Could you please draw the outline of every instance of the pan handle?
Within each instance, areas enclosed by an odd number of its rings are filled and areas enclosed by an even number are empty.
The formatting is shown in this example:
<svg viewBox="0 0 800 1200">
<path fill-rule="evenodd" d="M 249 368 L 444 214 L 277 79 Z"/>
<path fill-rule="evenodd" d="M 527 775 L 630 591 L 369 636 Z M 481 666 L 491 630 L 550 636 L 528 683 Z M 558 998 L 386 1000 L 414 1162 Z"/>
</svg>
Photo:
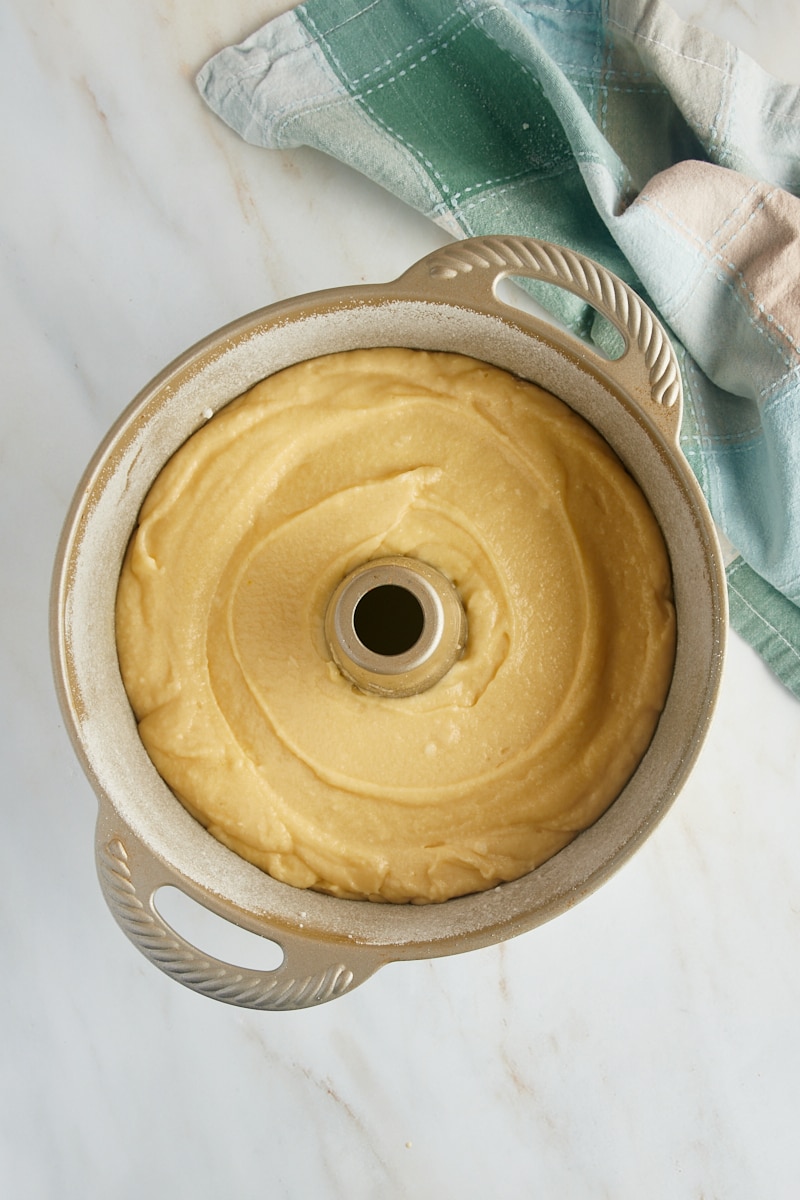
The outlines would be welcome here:
<svg viewBox="0 0 800 1200">
<path fill-rule="evenodd" d="M 328 945 L 279 929 L 267 936 L 283 950 L 284 959 L 276 969 L 262 971 L 235 966 L 205 954 L 177 933 L 162 917 L 155 904 L 156 892 L 164 885 L 180 886 L 173 872 L 159 862 L 128 829 L 106 819 L 101 807 L 96 840 L 96 859 L 101 888 L 113 916 L 129 939 L 156 967 L 181 984 L 208 997 L 243 1008 L 287 1011 L 313 1007 L 343 995 L 371 976 L 382 963 L 360 947 Z"/>
<path fill-rule="evenodd" d="M 624 388 L 670 442 L 677 443 L 681 418 L 682 388 L 678 362 L 665 331 L 650 309 L 629 286 L 596 261 L 572 250 L 530 237 L 478 237 L 453 243 L 423 258 L 395 282 L 402 287 L 410 284 L 428 298 L 480 305 L 504 316 L 513 311 L 518 322 L 526 322 L 539 331 L 549 324 L 505 303 L 496 294 L 496 284 L 507 275 L 523 276 L 555 284 L 579 296 L 610 320 L 623 337 L 625 348 L 621 356 L 610 361 L 576 338 L 583 355 L 590 357 L 595 366 Z"/>
</svg>

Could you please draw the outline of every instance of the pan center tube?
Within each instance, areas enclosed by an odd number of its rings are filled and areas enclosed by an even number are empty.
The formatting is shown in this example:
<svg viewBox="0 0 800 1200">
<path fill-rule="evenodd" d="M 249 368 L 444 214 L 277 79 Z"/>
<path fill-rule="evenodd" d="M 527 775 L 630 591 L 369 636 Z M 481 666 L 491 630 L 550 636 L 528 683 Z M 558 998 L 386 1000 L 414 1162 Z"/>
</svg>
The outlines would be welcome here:
<svg viewBox="0 0 800 1200">
<path fill-rule="evenodd" d="M 439 571 L 426 563 L 410 557 L 393 556 L 367 561 L 347 575 L 333 592 L 326 611 L 325 630 L 330 653 L 342 674 L 363 691 L 388 697 L 405 697 L 423 692 L 437 683 L 463 654 L 467 639 L 467 618 L 455 585 Z"/>
</svg>

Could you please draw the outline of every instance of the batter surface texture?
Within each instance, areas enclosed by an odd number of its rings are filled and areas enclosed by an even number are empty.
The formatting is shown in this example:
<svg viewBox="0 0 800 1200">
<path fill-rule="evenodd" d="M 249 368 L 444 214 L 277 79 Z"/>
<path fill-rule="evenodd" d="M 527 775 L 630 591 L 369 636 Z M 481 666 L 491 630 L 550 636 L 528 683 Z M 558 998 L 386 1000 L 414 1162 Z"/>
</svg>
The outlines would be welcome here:
<svg viewBox="0 0 800 1200">
<path fill-rule="evenodd" d="M 216 838 L 281 881 L 346 897 L 394 901 L 441 901 L 519 877 L 557 852 L 612 804 L 646 750 L 668 691 L 674 655 L 675 626 L 669 563 L 659 528 L 640 489 L 599 435 L 559 399 L 496 368 L 460 355 L 389 348 L 344 352 L 301 363 L 272 376 L 220 411 L 173 456 L 146 497 L 121 575 L 117 604 L 117 643 L 123 678 L 148 754 L 178 798 Z M 394 554 L 429 562 L 455 584 L 467 613 L 466 653 L 438 683 L 418 696 L 388 698 L 360 692 L 333 664 L 324 631 L 325 606 L 340 580 L 361 563 Z"/>
</svg>

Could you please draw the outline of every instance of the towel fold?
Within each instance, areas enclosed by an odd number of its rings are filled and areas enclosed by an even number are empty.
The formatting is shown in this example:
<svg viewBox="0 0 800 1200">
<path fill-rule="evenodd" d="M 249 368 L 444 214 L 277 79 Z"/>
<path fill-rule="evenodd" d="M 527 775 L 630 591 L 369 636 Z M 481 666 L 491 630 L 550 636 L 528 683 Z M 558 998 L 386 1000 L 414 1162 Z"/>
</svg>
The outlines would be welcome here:
<svg viewBox="0 0 800 1200">
<path fill-rule="evenodd" d="M 457 237 L 491 234 L 530 235 L 571 247 L 603 263 L 638 291 L 671 331 L 683 374 L 685 406 L 681 443 L 731 551 L 727 567 L 732 623 L 787 685 L 800 697 L 800 198 L 800 88 L 774 81 L 747 56 L 718 38 L 684 24 L 662 0 L 311 0 L 211 58 L 197 78 L 208 105 L 247 141 L 277 150 L 304 144 L 334 155 L 401 197 Z M 569 294 L 534 288 L 536 298 L 580 337 L 595 335 L 594 313 Z"/>
</svg>

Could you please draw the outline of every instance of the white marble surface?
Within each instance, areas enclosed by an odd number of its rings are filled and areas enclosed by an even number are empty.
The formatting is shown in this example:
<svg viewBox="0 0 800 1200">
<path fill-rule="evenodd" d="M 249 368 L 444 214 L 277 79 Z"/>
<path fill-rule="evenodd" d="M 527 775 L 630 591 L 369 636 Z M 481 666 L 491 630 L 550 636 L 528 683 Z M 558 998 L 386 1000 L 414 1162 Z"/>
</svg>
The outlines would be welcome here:
<svg viewBox="0 0 800 1200">
<path fill-rule="evenodd" d="M 1 363 L 3 836 L 0 840 L 1 1057 L 0 1192 L 8 1198 L 182 1197 L 479 1197 L 498 1193 L 559 1198 L 793 1200 L 800 1190 L 800 707 L 733 636 L 715 725 L 690 783 L 652 839 L 610 883 L 564 918 L 496 948 L 453 958 L 387 967 L 354 993 L 319 1009 L 292 1014 L 248 1013 L 197 996 L 161 975 L 127 943 L 104 907 L 93 866 L 94 799 L 64 734 L 51 681 L 46 634 L 49 576 L 59 529 L 81 470 L 103 433 L 139 388 L 182 349 L 227 320 L 275 299 L 325 286 L 392 278 L 445 236 L 362 179 L 309 150 L 275 155 L 245 146 L 206 111 L 192 87 L 193 73 L 211 53 L 290 5 L 284 0 L 6 0 L 2 7 Z M 799 81 L 800 6 L 777 0 L 679 0 L 678 11 L 738 42 L 775 73 Z"/>
</svg>

